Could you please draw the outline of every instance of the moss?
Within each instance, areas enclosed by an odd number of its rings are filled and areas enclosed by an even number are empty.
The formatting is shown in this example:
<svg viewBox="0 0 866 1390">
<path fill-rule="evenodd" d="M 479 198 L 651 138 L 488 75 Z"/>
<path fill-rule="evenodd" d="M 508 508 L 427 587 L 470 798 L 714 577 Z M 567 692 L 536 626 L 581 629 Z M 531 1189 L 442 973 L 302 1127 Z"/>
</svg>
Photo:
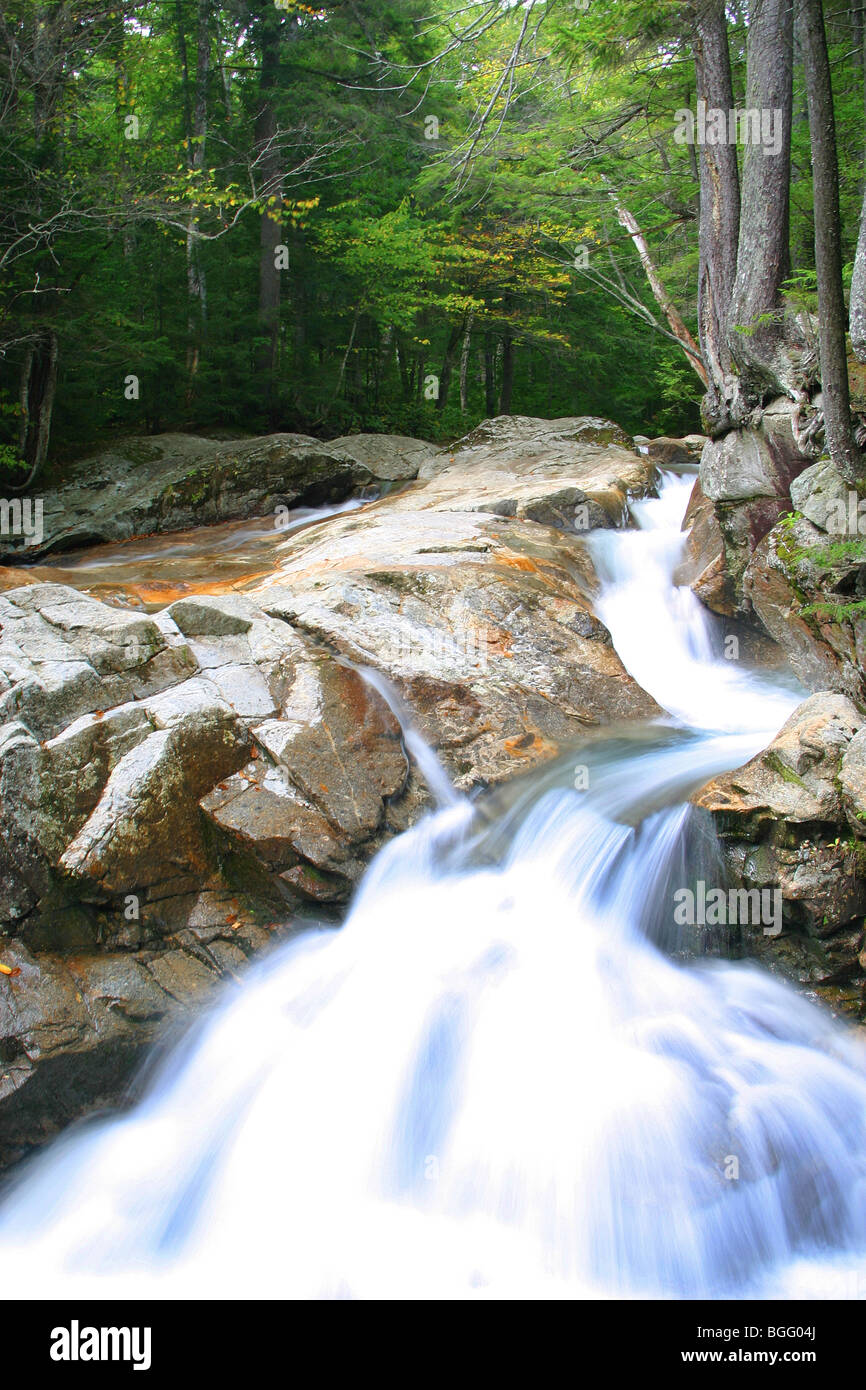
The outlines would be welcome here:
<svg viewBox="0 0 866 1390">
<path fill-rule="evenodd" d="M 370 571 L 368 578 L 379 584 L 393 589 L 400 594 L 415 595 L 426 598 L 431 592 L 431 586 L 427 578 L 423 574 L 398 571 Z"/>
<path fill-rule="evenodd" d="M 845 848 L 853 856 L 855 863 L 855 874 L 857 878 L 866 878 L 866 843 L 852 836 L 849 840 L 845 842 Z"/>
<path fill-rule="evenodd" d="M 787 783 L 796 785 L 808 792 L 807 784 L 774 752 L 766 752 L 763 760 L 766 766 L 778 775 Z"/>
<path fill-rule="evenodd" d="M 156 461 L 163 457 L 163 448 L 142 440 L 131 440 L 124 444 L 120 453 L 123 458 L 136 465 L 140 465 Z"/>
<path fill-rule="evenodd" d="M 854 563 L 866 563 L 866 538 L 859 537 L 855 539 L 844 540 L 835 542 L 826 547 L 809 551 L 809 557 L 816 566 L 822 569 L 829 569 L 839 565 Z"/>
<path fill-rule="evenodd" d="M 802 616 L 807 617 L 814 616 L 837 625 L 858 620 L 866 617 L 866 599 L 853 600 L 849 603 L 840 603 L 829 600 L 812 602 L 804 605 L 802 609 Z"/>
</svg>

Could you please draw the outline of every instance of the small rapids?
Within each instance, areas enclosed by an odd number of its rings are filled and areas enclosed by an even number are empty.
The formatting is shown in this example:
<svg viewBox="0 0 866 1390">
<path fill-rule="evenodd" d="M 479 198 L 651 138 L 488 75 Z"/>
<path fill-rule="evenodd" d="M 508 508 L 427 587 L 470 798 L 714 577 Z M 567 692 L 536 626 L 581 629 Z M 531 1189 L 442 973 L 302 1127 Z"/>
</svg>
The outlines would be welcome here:
<svg viewBox="0 0 866 1390">
<path fill-rule="evenodd" d="M 686 799 L 708 776 L 746 761 L 772 737 L 800 697 L 797 689 L 724 660 L 700 605 L 672 583 L 689 480 L 671 476 L 657 499 L 634 506 L 639 530 L 592 537 L 603 590 L 598 609 L 626 666 L 669 713 L 666 723 L 595 740 L 529 782 L 472 803 L 452 792 L 430 748 L 420 756 L 440 808 L 385 848 L 369 868 L 340 931 L 310 931 L 256 966 L 164 1061 L 136 1109 L 78 1127 L 29 1166 L 0 1209 L 0 1294 L 25 1284 L 51 1295 L 206 1297 L 866 1297 L 866 1056 L 854 1036 L 763 969 L 704 956 L 669 936 L 671 887 L 688 883 L 714 848 Z M 406 712 L 369 672 L 402 720 Z"/>
</svg>

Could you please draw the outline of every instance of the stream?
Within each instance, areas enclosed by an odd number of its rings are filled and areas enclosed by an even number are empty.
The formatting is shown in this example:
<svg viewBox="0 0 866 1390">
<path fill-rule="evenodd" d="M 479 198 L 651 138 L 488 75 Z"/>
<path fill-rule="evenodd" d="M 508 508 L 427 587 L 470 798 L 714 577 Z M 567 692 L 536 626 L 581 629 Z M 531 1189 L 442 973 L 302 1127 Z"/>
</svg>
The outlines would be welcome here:
<svg viewBox="0 0 866 1390">
<path fill-rule="evenodd" d="M 671 907 L 674 890 L 718 871 L 712 834 L 686 798 L 710 776 L 742 764 L 768 743 L 804 694 L 793 683 L 725 659 L 716 630 L 692 592 L 673 584 L 691 478 L 668 474 L 659 497 L 632 505 L 637 529 L 594 533 L 588 540 L 603 588 L 596 606 L 627 669 L 668 713 L 658 724 L 598 735 L 535 775 L 472 800 L 456 794 L 395 693 L 374 671 L 365 673 L 403 724 L 405 742 L 436 796 L 438 809 L 384 848 L 370 866 L 340 930 L 312 929 L 260 962 L 159 1062 L 144 1099 L 131 1111 L 78 1125 L 27 1166 L 0 1209 L 0 1293 L 37 1286 L 42 1297 L 681 1298 L 866 1298 L 866 1053 L 852 1032 L 762 967 L 724 958 L 730 944 L 676 931 Z"/>
</svg>

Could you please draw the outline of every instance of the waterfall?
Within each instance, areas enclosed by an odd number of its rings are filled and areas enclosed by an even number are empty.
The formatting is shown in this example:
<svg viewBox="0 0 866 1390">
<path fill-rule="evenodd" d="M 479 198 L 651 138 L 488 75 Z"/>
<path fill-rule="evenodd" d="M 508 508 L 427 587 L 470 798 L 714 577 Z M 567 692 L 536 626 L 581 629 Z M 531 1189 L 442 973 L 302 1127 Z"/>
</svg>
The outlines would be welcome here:
<svg viewBox="0 0 866 1390">
<path fill-rule="evenodd" d="M 737 660 L 725 659 L 716 649 L 709 615 L 689 587 L 674 587 L 671 576 L 680 558 L 684 538 L 679 526 L 695 479 L 689 475 L 667 474 L 659 498 L 643 500 L 631 506 L 639 529 L 622 532 L 595 532 L 589 540 L 597 570 L 605 585 L 596 610 L 611 632 L 619 656 L 630 673 L 669 712 L 691 727 L 754 734 L 754 752 L 767 743 L 805 693 L 785 682 L 752 676 Z"/>
<path fill-rule="evenodd" d="M 685 799 L 705 779 L 750 757 L 771 738 L 798 699 L 797 690 L 724 660 L 694 596 L 673 586 L 687 483 L 670 476 L 659 498 L 635 506 L 638 530 L 592 537 L 603 588 L 598 607 L 626 666 L 669 713 L 664 723 L 591 742 L 531 779 L 473 802 L 438 788 L 441 808 L 387 846 L 370 867 L 341 930 L 309 933 L 260 963 L 165 1061 L 136 1109 L 74 1130 L 29 1166 L 0 1211 L 0 1293 L 36 1279 L 42 1295 L 208 1297 L 858 1297 L 866 1288 L 866 1072 L 862 1049 L 847 1031 L 781 981 L 749 964 L 671 956 L 659 924 L 669 919 L 670 889 L 694 868 L 694 822 Z M 419 737 L 393 699 L 411 752 Z M 425 772 L 436 784 L 438 765 L 429 749 Z"/>
<path fill-rule="evenodd" d="M 460 799 L 452 786 L 442 765 L 434 751 L 424 740 L 394 685 L 379 672 L 372 668 L 351 662 L 344 658 L 343 663 L 356 671 L 368 686 L 377 692 L 396 719 L 401 729 L 405 748 L 415 764 L 439 806 L 454 806 Z"/>
</svg>

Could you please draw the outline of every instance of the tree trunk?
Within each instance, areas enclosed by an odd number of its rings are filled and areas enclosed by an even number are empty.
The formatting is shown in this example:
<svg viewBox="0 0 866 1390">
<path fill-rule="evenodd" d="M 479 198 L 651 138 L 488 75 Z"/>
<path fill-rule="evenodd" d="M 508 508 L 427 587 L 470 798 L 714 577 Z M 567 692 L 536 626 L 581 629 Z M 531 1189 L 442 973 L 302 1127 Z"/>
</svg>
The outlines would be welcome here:
<svg viewBox="0 0 866 1390">
<path fill-rule="evenodd" d="M 19 434 L 21 455 L 31 470 L 26 486 L 31 483 L 46 461 L 48 450 L 57 380 L 58 354 L 58 338 L 54 329 L 46 329 L 33 347 L 29 348 L 22 370 L 20 403 L 24 411 Z"/>
<path fill-rule="evenodd" d="M 175 0 L 175 15 L 177 46 L 181 69 L 181 87 L 183 99 L 184 117 L 184 130 L 188 139 L 191 132 L 192 122 L 192 105 L 190 91 L 190 79 L 183 6 L 180 0 Z M 118 103 L 118 112 L 121 104 Z"/>
<path fill-rule="evenodd" d="M 453 369 L 454 359 L 458 345 L 463 334 L 466 320 L 452 328 L 447 341 L 440 372 L 439 387 L 439 392 L 436 402 L 436 407 L 439 411 L 444 410 L 447 403 Z"/>
<path fill-rule="evenodd" d="M 468 366 L 471 344 L 471 340 L 474 317 L 474 312 L 470 312 L 467 319 L 465 332 L 461 354 L 460 369 L 460 404 L 461 412 L 465 415 L 467 408 L 467 392 Z"/>
<path fill-rule="evenodd" d="M 187 335 L 187 401 L 191 404 L 193 384 L 199 367 L 201 350 L 206 327 L 207 301 L 205 272 L 202 264 L 199 237 L 199 216 L 197 208 L 188 218 L 186 241 L 188 312 Z M 197 173 L 204 167 L 207 130 L 207 87 L 210 61 L 209 0 L 197 0 L 197 28 L 196 71 L 194 97 L 189 114 L 187 129 L 189 168 Z M 185 63 L 185 41 L 182 48 Z"/>
<path fill-rule="evenodd" d="M 394 338 L 394 325 L 386 324 L 380 330 L 380 340 L 375 365 L 375 401 L 378 405 L 386 381 L 391 349 Z"/>
<path fill-rule="evenodd" d="M 281 272 L 278 268 L 276 249 L 282 242 L 282 224 L 280 212 L 276 203 L 271 211 L 267 206 L 261 217 L 258 316 L 260 333 L 264 340 L 257 355 L 257 369 L 261 376 L 265 410 L 269 424 L 276 424 L 281 287 Z M 279 11 L 260 19 L 259 44 L 261 59 L 258 110 L 255 123 L 255 144 L 258 161 L 260 187 L 266 197 L 281 197 L 280 162 L 276 141 L 277 129 L 276 93 L 279 69 Z"/>
<path fill-rule="evenodd" d="M 863 204 L 861 209 L 858 239 L 851 283 L 849 329 L 854 353 L 860 363 L 866 363 L 866 152 L 864 152 Z M 853 14 L 857 30 L 864 111 L 866 116 L 866 18 L 861 8 L 855 8 Z"/>
<path fill-rule="evenodd" d="M 483 369 L 485 400 L 485 410 L 487 418 L 493 418 L 496 414 L 495 367 L 495 354 L 494 335 L 492 331 L 487 329 L 484 340 Z"/>
<path fill-rule="evenodd" d="M 864 198 L 860 216 L 859 231 L 850 291 L 850 310 L 849 325 L 852 348 L 858 361 L 866 364 L 866 192 Z"/>
<path fill-rule="evenodd" d="M 781 286 L 790 273 L 789 226 L 790 145 L 792 115 L 793 13 L 791 0 L 759 0 L 750 14 L 747 43 L 746 111 L 756 113 L 761 129 L 749 128 L 744 150 L 736 278 L 727 323 L 728 347 L 739 372 L 738 414 L 744 416 L 771 392 L 776 395 L 793 388 L 791 355 L 786 349 L 787 328 Z"/>
<path fill-rule="evenodd" d="M 499 415 L 510 415 L 513 389 L 514 365 L 514 339 L 511 331 L 507 330 L 503 338 L 502 375 L 499 409 Z"/>
<path fill-rule="evenodd" d="M 821 0 L 799 0 L 799 17 L 803 49 L 812 152 L 815 222 L 815 252 L 819 307 L 819 340 L 826 441 L 835 468 L 852 483 L 862 476 L 863 460 L 855 443 L 850 409 L 845 332 L 845 311 L 843 291 L 837 154 L 831 78 Z"/>
<path fill-rule="evenodd" d="M 348 362 L 353 349 L 359 321 L 360 311 L 356 311 L 353 320 L 347 346 L 342 358 L 336 389 L 334 395 L 334 400 L 338 399 L 343 389 Z"/>
<path fill-rule="evenodd" d="M 405 342 L 402 335 L 398 330 L 395 335 L 395 342 L 397 361 L 404 401 L 410 400 L 412 395 L 412 384 L 410 372 L 407 360 L 407 351 Z"/>
<path fill-rule="evenodd" d="M 704 385 L 708 386 L 708 376 L 701 359 L 700 351 L 661 280 L 640 227 L 632 214 L 620 201 L 616 193 L 609 187 L 609 194 L 614 205 L 619 223 L 629 234 L 637 250 L 654 298 L 664 314 L 673 333 L 683 346 L 690 364 L 699 376 Z"/>
<path fill-rule="evenodd" d="M 700 194 L 698 316 L 700 348 L 709 380 L 702 411 L 708 430 L 717 432 L 729 423 L 728 400 L 731 388 L 731 363 L 727 332 L 728 315 L 736 273 L 740 207 L 740 195 L 736 148 L 728 143 L 710 144 L 703 142 L 699 152 Z M 694 46 L 697 98 L 705 102 L 708 109 L 717 109 L 727 113 L 734 109 L 734 104 L 724 0 L 696 0 Z"/>
<path fill-rule="evenodd" d="M 34 354 L 34 348 L 32 343 L 28 343 L 25 348 L 25 352 L 22 362 L 19 381 L 19 390 L 18 451 L 23 459 L 25 453 L 28 429 L 28 416 L 29 386 Z"/>
</svg>

